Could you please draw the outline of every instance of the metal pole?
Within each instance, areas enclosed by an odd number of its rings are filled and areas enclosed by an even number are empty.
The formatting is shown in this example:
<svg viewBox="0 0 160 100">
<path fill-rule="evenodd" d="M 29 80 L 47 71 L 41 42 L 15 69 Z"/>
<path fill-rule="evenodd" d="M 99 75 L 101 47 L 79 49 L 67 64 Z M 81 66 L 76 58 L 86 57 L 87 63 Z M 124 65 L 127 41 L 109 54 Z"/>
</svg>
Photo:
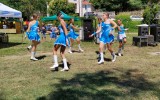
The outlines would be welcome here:
<svg viewBox="0 0 160 100">
<path fill-rule="evenodd" d="M 82 4 L 82 0 L 79 0 L 80 7 L 79 5 L 80 13 L 80 17 L 83 17 L 83 11 L 82 6 L 83 8 Z"/>
<path fill-rule="evenodd" d="M 46 2 L 47 8 L 47 17 L 49 17 L 48 8 L 49 10 L 49 4 L 50 3 Z"/>
</svg>

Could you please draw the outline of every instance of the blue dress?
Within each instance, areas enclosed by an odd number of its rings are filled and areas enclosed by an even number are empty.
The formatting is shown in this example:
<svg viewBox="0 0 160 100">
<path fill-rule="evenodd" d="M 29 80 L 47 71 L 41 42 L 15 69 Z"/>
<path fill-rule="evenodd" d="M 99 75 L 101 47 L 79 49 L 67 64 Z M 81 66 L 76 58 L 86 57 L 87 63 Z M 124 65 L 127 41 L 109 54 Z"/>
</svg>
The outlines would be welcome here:
<svg viewBox="0 0 160 100">
<path fill-rule="evenodd" d="M 54 43 L 54 45 L 61 45 L 66 46 L 68 41 L 68 40 L 63 29 L 61 25 L 59 26 L 58 27 L 60 34 L 59 36 Z"/>
<path fill-rule="evenodd" d="M 38 21 L 36 21 L 35 24 L 34 24 L 30 27 L 30 31 L 28 35 L 29 40 L 30 40 L 33 41 L 31 40 L 40 41 L 40 37 L 38 33 Z"/>
<path fill-rule="evenodd" d="M 102 30 L 102 34 L 100 40 L 100 42 L 104 43 L 104 44 L 113 42 L 114 41 L 114 37 L 113 34 L 110 34 L 112 30 L 111 24 L 107 24 L 103 22 L 102 21 L 102 26 L 101 24 Z"/>
<path fill-rule="evenodd" d="M 55 34 L 56 28 L 54 27 L 52 27 L 51 30 L 50 38 L 57 38 L 56 32 Z"/>
<path fill-rule="evenodd" d="M 74 30 L 72 26 L 72 25 L 71 23 L 68 27 L 70 31 L 69 32 L 67 36 L 67 37 L 72 39 L 75 40 L 78 38 L 79 34 L 77 34 Z"/>
<path fill-rule="evenodd" d="M 102 31 L 100 31 L 99 34 L 96 34 L 96 37 L 100 39 L 102 34 Z M 98 27 L 101 27 L 101 23 L 100 24 L 99 22 Z"/>
</svg>

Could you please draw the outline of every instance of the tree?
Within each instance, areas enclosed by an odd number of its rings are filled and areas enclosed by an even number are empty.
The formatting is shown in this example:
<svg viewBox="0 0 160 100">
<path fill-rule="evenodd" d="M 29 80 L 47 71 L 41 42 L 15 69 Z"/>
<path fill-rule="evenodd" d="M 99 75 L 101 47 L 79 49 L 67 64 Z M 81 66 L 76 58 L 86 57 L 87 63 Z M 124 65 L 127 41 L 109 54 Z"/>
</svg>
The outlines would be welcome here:
<svg viewBox="0 0 160 100">
<path fill-rule="evenodd" d="M 67 0 L 52 0 L 51 2 L 50 0 L 49 7 L 49 12 L 51 15 L 56 14 L 60 11 L 62 11 L 68 14 L 69 14 L 73 15 L 75 12 L 75 5 L 67 2 L 69 1 Z"/>
<path fill-rule="evenodd" d="M 102 9 L 104 11 L 113 11 L 120 12 L 124 11 L 137 10 L 142 9 L 142 0 L 91 0 L 92 3 L 96 10 L 97 9 Z M 143 3 L 145 3 L 144 1 Z"/>
<path fill-rule="evenodd" d="M 157 24 L 157 20 L 154 19 L 156 14 L 158 13 L 159 10 L 160 12 L 160 8 L 159 4 L 155 4 L 151 6 L 147 6 L 145 10 L 144 9 L 143 18 L 144 18 L 143 23 L 150 24 Z"/>
<path fill-rule="evenodd" d="M 29 19 L 30 19 L 30 16 L 34 13 L 38 13 L 43 16 L 45 16 L 47 12 L 47 7 L 46 2 L 51 1 L 49 0 L 5 0 L 1 1 L 1 2 L 9 6 L 22 12 L 23 17 Z"/>
</svg>

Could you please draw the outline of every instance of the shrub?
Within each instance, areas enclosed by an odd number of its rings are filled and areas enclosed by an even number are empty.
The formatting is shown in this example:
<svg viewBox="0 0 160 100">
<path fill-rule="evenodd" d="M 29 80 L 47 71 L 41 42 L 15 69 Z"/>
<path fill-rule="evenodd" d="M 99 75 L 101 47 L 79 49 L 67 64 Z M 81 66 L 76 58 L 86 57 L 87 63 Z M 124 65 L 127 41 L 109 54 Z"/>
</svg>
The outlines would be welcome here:
<svg viewBox="0 0 160 100">
<path fill-rule="evenodd" d="M 160 8 L 158 4 L 155 4 L 151 6 L 147 6 L 144 11 L 143 15 L 144 21 L 143 19 L 143 23 L 150 24 L 157 24 L 157 21 L 154 19 L 156 14 L 157 14 L 160 9 Z"/>
</svg>

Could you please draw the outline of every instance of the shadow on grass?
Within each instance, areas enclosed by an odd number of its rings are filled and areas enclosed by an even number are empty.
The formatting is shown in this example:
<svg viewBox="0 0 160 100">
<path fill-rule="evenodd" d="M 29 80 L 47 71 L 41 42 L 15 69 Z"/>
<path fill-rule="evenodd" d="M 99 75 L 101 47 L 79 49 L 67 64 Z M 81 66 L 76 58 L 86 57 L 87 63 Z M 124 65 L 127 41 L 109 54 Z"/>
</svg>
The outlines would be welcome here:
<svg viewBox="0 0 160 100">
<path fill-rule="evenodd" d="M 19 45 L 23 44 L 27 44 L 25 43 L 17 43 L 13 42 L 9 42 L 7 43 L 0 43 L 0 49 L 5 48 L 7 48 Z"/>
<path fill-rule="evenodd" d="M 48 57 L 46 55 L 43 55 L 36 57 L 38 60 L 41 60 L 45 58 L 46 57 Z"/>
<path fill-rule="evenodd" d="M 105 61 L 110 62 L 113 60 L 110 58 L 104 58 Z"/>
<path fill-rule="evenodd" d="M 60 70 L 59 68 L 64 68 L 63 60 L 61 64 L 60 63 L 57 69 L 50 70 L 53 72 L 56 72 Z M 68 62 L 67 63 L 69 70 L 71 65 L 69 62 Z"/>
<path fill-rule="evenodd" d="M 114 70 L 112 71 L 100 71 L 96 73 L 85 73 L 74 75 L 76 76 L 72 78 L 67 80 L 68 79 L 59 79 L 60 83 L 58 84 L 53 84 L 52 87 L 54 87 L 54 91 L 50 93 L 46 96 L 43 96 L 36 99 L 39 100 L 114 100 L 118 98 L 122 98 L 125 99 L 125 97 L 133 97 L 137 98 L 141 93 L 142 92 L 147 92 L 154 91 L 154 94 L 152 95 L 158 96 L 160 90 L 158 89 L 157 88 L 159 84 L 155 84 L 151 82 L 148 81 L 146 76 L 137 70 L 128 70 L 125 72 L 122 70 Z M 116 71 L 120 71 L 122 75 L 118 76 L 113 75 L 118 72 Z"/>
<path fill-rule="evenodd" d="M 104 58 L 105 61 L 110 62 L 113 60 L 109 58 Z M 99 51 L 95 51 L 96 54 L 99 55 Z M 97 57 L 98 61 L 100 60 L 100 56 Z M 105 51 L 103 54 L 105 55 Z"/>
<path fill-rule="evenodd" d="M 5 96 L 1 91 L 0 94 L 0 100 L 7 100 L 5 99 L 6 97 Z"/>
<path fill-rule="evenodd" d="M 61 64 L 59 64 L 59 67 L 63 68 L 64 67 L 63 60 Z M 68 62 L 67 63 L 69 70 L 71 65 L 69 62 Z"/>
</svg>

